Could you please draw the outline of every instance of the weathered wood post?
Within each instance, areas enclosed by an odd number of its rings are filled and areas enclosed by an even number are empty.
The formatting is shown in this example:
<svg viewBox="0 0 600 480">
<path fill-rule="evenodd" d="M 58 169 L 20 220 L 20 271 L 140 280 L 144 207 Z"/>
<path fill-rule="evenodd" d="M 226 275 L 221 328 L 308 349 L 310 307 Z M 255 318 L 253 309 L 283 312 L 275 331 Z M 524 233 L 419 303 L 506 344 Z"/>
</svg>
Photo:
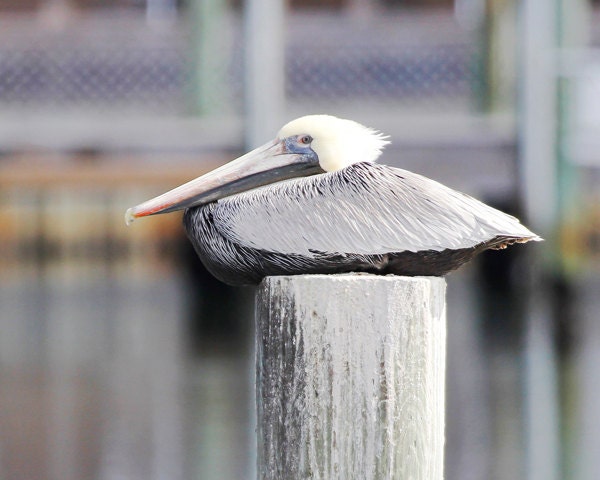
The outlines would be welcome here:
<svg viewBox="0 0 600 480">
<path fill-rule="evenodd" d="M 445 280 L 437 277 L 407 277 L 350 274 L 346 275 L 309 275 L 265 278 L 257 292 L 256 339 L 258 430 L 258 478 L 262 480 L 322 479 L 327 480 L 416 479 L 439 480 L 443 479 L 445 343 Z"/>
</svg>

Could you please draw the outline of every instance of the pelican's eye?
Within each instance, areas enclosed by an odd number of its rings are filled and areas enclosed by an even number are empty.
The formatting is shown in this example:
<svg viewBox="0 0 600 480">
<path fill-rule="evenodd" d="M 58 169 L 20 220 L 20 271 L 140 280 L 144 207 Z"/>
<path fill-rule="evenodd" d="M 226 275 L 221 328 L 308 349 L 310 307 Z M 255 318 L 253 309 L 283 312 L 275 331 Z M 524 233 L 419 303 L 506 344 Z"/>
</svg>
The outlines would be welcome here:
<svg viewBox="0 0 600 480">
<path fill-rule="evenodd" d="M 314 140 L 313 139 L 310 135 L 302 135 L 298 137 L 298 141 L 300 144 L 307 145 L 312 144 L 310 143 Z"/>
</svg>

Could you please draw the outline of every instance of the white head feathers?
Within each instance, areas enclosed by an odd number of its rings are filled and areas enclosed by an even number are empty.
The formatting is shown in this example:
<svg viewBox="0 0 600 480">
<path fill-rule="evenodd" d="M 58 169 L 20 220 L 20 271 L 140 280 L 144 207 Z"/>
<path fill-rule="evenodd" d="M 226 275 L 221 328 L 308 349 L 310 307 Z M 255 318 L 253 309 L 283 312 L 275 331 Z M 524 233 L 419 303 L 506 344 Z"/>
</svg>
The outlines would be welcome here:
<svg viewBox="0 0 600 480">
<path fill-rule="evenodd" d="M 381 154 L 382 150 L 389 142 L 383 134 L 353 121 L 339 118 L 328 115 L 309 115 L 294 120 L 285 125 L 278 134 L 278 138 L 282 139 L 296 135 L 309 135 L 313 138 L 312 148 L 318 156 L 320 165 L 326 172 L 335 171 L 358 162 L 374 162 Z"/>
</svg>

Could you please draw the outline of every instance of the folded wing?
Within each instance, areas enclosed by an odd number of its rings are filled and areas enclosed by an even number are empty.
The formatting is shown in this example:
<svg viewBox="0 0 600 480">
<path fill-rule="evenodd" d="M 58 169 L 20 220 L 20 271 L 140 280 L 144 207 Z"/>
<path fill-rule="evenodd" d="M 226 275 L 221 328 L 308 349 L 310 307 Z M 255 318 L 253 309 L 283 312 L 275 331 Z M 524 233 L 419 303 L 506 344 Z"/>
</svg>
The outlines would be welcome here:
<svg viewBox="0 0 600 480">
<path fill-rule="evenodd" d="M 339 253 L 372 255 L 391 252 L 456 249 L 473 247 L 499 237 L 518 241 L 539 240 L 537 236 L 526 228 L 515 218 L 488 206 L 469 196 L 453 190 L 425 177 L 400 169 L 369 163 L 358 163 L 341 170 L 321 175 L 282 182 L 234 196 L 220 201 L 223 207 L 214 210 L 214 223 L 221 233 L 235 243 L 252 248 L 284 254 L 297 254 L 309 256 L 325 253 Z"/>
</svg>

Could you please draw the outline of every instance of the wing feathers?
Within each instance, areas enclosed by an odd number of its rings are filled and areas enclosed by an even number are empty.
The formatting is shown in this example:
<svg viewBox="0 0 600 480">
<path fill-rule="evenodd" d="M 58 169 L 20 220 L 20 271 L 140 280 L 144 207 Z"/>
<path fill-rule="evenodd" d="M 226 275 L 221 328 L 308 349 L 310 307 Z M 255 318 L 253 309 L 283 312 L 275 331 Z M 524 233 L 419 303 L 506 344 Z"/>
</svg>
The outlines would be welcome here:
<svg viewBox="0 0 600 480">
<path fill-rule="evenodd" d="M 404 170 L 374 164 L 360 163 L 335 172 L 282 182 L 230 197 L 220 201 L 214 211 L 215 225 L 221 233 L 234 242 L 249 247 L 278 253 L 314 256 L 316 252 L 364 254 L 368 255 L 392 252 L 469 248 L 499 236 L 520 239 L 537 237 L 514 218 L 490 207 L 464 194 L 452 190 L 432 180 Z"/>
</svg>

